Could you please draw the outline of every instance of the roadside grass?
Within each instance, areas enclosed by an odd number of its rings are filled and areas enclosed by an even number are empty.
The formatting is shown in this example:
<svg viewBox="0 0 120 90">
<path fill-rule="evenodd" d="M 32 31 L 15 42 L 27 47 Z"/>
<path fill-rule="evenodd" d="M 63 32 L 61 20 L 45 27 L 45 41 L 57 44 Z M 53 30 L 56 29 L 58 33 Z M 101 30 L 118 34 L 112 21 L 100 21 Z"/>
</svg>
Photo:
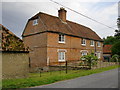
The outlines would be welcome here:
<svg viewBox="0 0 120 90">
<path fill-rule="evenodd" d="M 70 79 L 72 79 L 78 77 L 84 76 L 96 73 L 98 73 L 109 70 L 113 69 L 118 68 L 118 65 L 113 65 L 115 66 L 111 66 L 97 69 L 87 70 L 68 70 L 68 72 L 66 75 L 65 71 L 61 71 L 47 72 L 42 73 L 42 74 L 41 78 L 39 73 L 30 73 L 28 78 L 15 79 L 11 79 L 3 80 L 2 82 L 2 86 L 3 90 L 5 88 L 25 88 L 37 86 L 48 84 L 53 83 L 59 81 Z"/>
</svg>

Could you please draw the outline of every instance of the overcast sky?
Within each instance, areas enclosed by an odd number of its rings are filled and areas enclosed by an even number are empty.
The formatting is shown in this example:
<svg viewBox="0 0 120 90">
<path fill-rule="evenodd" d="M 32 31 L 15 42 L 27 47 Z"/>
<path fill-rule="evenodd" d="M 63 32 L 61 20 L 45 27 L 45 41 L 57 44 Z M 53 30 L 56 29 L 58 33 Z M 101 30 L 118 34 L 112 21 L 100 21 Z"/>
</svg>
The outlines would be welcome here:
<svg viewBox="0 0 120 90">
<path fill-rule="evenodd" d="M 107 36 L 114 35 L 114 30 L 115 29 L 117 29 L 117 24 L 116 24 L 118 16 L 118 4 L 119 0 L 53 0 L 60 3 L 61 4 L 81 13 L 90 17 L 102 23 L 114 28 L 114 29 L 111 29 L 95 22 L 88 19 L 69 10 L 65 8 L 67 11 L 67 20 L 73 21 L 86 26 L 90 28 L 94 31 L 102 38 Z M 0 13 L 1 11 L 0 18 L 0 23 L 1 23 L 7 28 L 18 36 L 21 37 L 22 33 L 24 29 L 28 19 L 39 12 L 43 12 L 51 15 L 58 16 L 58 11 L 61 6 L 54 3 L 49 0 L 12 0 L 2 0 L 2 5 L 0 2 Z M 1 8 L 2 6 L 2 10 Z"/>
</svg>

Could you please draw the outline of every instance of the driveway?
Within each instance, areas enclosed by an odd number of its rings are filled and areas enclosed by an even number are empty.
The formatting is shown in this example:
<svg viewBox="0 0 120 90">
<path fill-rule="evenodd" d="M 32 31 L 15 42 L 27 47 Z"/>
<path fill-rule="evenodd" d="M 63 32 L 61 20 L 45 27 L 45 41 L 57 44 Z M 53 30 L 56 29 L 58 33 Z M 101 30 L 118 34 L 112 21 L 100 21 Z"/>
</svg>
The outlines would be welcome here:
<svg viewBox="0 0 120 90">
<path fill-rule="evenodd" d="M 33 87 L 34 88 L 118 88 L 118 69 L 114 69 L 112 70 L 111 70 L 100 73 L 90 75 L 77 78 L 69 80 L 62 81 L 51 84 L 41 86 Z"/>
</svg>

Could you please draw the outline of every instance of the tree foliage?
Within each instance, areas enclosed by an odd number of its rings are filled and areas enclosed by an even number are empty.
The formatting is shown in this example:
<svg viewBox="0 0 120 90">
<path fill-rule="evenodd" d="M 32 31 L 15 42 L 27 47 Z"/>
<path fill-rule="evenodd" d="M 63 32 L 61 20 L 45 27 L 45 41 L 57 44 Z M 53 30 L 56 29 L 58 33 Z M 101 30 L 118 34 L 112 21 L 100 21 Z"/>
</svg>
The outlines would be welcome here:
<svg viewBox="0 0 120 90">
<path fill-rule="evenodd" d="M 120 30 L 115 30 L 115 35 L 114 35 L 117 40 L 120 40 Z"/>
<path fill-rule="evenodd" d="M 104 45 L 111 45 L 115 44 L 117 40 L 116 37 L 112 36 L 107 36 L 107 38 L 103 38 L 104 42 Z"/>
<path fill-rule="evenodd" d="M 112 51 L 113 56 L 115 54 L 120 55 L 120 41 L 117 41 L 112 47 L 111 49 Z"/>
<path fill-rule="evenodd" d="M 104 41 L 104 45 L 113 45 L 111 49 L 112 51 L 113 56 L 115 54 L 120 55 L 120 15 L 117 20 L 118 30 L 115 30 L 115 35 L 113 36 L 108 36 L 108 37 L 103 39 Z"/>
</svg>

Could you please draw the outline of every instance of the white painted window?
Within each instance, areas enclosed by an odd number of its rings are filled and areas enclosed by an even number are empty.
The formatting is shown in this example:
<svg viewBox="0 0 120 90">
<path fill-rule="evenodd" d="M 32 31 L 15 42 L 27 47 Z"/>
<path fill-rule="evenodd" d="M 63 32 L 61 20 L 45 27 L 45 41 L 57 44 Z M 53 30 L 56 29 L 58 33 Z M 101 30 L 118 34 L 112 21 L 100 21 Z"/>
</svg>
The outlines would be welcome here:
<svg viewBox="0 0 120 90">
<path fill-rule="evenodd" d="M 94 40 L 91 40 L 90 42 L 90 46 L 94 46 Z"/>
<path fill-rule="evenodd" d="M 96 55 L 98 58 L 99 60 L 101 56 L 101 55 L 100 51 L 99 53 L 98 51 Z"/>
<path fill-rule="evenodd" d="M 36 20 L 33 20 L 33 25 L 37 25 L 38 23 L 38 19 L 34 19 Z"/>
<path fill-rule="evenodd" d="M 65 52 L 58 52 L 58 61 L 65 61 Z"/>
<path fill-rule="evenodd" d="M 82 45 L 86 46 L 86 39 L 82 39 L 81 44 Z"/>
<path fill-rule="evenodd" d="M 100 47 L 101 47 L 101 43 L 99 42 L 97 42 L 97 46 Z"/>
<path fill-rule="evenodd" d="M 59 35 L 59 41 L 57 42 L 61 43 L 65 43 L 65 35 Z"/>
<path fill-rule="evenodd" d="M 83 56 L 87 55 L 87 52 L 82 52 L 81 55 Z"/>
</svg>

